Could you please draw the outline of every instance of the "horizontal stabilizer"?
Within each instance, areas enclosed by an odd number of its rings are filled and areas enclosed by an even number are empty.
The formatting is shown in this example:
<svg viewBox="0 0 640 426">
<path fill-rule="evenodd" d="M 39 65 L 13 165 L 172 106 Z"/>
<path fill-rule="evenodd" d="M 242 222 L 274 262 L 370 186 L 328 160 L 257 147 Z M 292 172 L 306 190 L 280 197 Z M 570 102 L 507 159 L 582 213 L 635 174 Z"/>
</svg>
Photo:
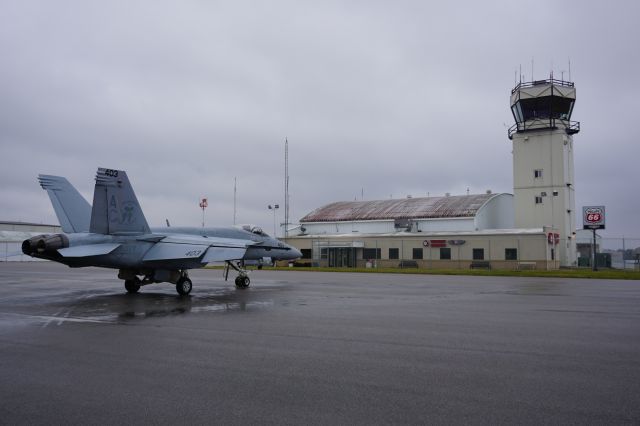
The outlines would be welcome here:
<svg viewBox="0 0 640 426">
<path fill-rule="evenodd" d="M 202 263 L 207 263 L 221 261 L 238 260 L 243 258 L 246 252 L 246 248 L 215 247 L 210 247 L 207 251 L 203 259 L 202 258 Z"/>
<path fill-rule="evenodd" d="M 105 243 L 103 244 L 93 244 L 77 246 L 60 249 L 58 251 L 63 257 L 67 258 L 88 257 L 92 256 L 105 255 L 110 253 L 121 245 L 117 243 Z"/>
<path fill-rule="evenodd" d="M 204 254 L 208 247 L 207 245 L 187 244 L 170 243 L 160 242 L 152 247 L 146 254 L 143 259 L 143 262 L 145 262 L 180 259 L 196 259 L 200 257 Z"/>
</svg>

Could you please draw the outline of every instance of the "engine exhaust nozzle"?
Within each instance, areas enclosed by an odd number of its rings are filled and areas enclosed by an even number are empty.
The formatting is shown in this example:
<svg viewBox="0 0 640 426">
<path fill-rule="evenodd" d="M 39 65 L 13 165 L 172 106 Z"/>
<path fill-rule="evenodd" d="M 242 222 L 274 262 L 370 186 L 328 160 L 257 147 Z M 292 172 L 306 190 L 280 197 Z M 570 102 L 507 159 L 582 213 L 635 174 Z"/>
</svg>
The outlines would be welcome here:
<svg viewBox="0 0 640 426">
<path fill-rule="evenodd" d="M 22 246 L 22 252 L 27 255 L 36 257 L 41 256 L 46 257 L 57 254 L 56 250 L 63 248 L 69 247 L 69 242 L 68 237 L 64 234 L 46 234 L 42 235 L 39 235 L 23 241 Z"/>
</svg>

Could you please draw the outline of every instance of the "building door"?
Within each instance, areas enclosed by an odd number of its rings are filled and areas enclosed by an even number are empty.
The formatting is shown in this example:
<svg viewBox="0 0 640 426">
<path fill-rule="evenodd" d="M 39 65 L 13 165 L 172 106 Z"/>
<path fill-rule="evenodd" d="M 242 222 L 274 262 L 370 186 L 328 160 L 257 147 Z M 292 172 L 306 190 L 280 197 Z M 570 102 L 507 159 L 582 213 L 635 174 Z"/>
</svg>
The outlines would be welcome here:
<svg viewBox="0 0 640 426">
<path fill-rule="evenodd" d="M 355 258 L 355 249 L 351 248 L 328 248 L 328 261 L 329 267 L 353 267 L 354 262 Z"/>
</svg>

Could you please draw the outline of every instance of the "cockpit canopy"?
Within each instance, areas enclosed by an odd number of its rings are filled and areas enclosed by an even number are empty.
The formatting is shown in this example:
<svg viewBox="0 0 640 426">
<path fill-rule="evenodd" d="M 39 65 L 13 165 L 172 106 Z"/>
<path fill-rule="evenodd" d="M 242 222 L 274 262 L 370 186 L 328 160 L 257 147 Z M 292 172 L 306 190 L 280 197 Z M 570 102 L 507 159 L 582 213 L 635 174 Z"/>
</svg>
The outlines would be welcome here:
<svg viewBox="0 0 640 426">
<path fill-rule="evenodd" d="M 257 235 L 264 236 L 270 236 L 265 232 L 264 232 L 262 228 L 258 226 L 250 224 L 243 224 L 241 225 L 236 225 L 236 227 L 245 231 L 250 232 Z"/>
</svg>

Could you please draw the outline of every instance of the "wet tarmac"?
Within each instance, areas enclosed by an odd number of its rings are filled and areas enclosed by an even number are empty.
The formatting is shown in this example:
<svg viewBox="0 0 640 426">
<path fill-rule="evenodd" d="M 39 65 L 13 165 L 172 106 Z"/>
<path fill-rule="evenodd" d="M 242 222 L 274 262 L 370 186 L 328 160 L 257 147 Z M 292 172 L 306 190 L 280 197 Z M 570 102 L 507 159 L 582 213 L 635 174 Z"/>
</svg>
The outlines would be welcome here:
<svg viewBox="0 0 640 426">
<path fill-rule="evenodd" d="M 0 424 L 241 424 L 507 424 L 640 424 L 640 282 L 585 280 L 254 271 L 250 289 L 237 291 L 231 281 L 225 283 L 219 270 L 191 271 L 194 288 L 190 297 L 179 297 L 171 284 L 144 286 L 139 294 L 128 295 L 112 270 L 90 268 L 77 270 L 46 262 L 0 264 Z"/>
</svg>

